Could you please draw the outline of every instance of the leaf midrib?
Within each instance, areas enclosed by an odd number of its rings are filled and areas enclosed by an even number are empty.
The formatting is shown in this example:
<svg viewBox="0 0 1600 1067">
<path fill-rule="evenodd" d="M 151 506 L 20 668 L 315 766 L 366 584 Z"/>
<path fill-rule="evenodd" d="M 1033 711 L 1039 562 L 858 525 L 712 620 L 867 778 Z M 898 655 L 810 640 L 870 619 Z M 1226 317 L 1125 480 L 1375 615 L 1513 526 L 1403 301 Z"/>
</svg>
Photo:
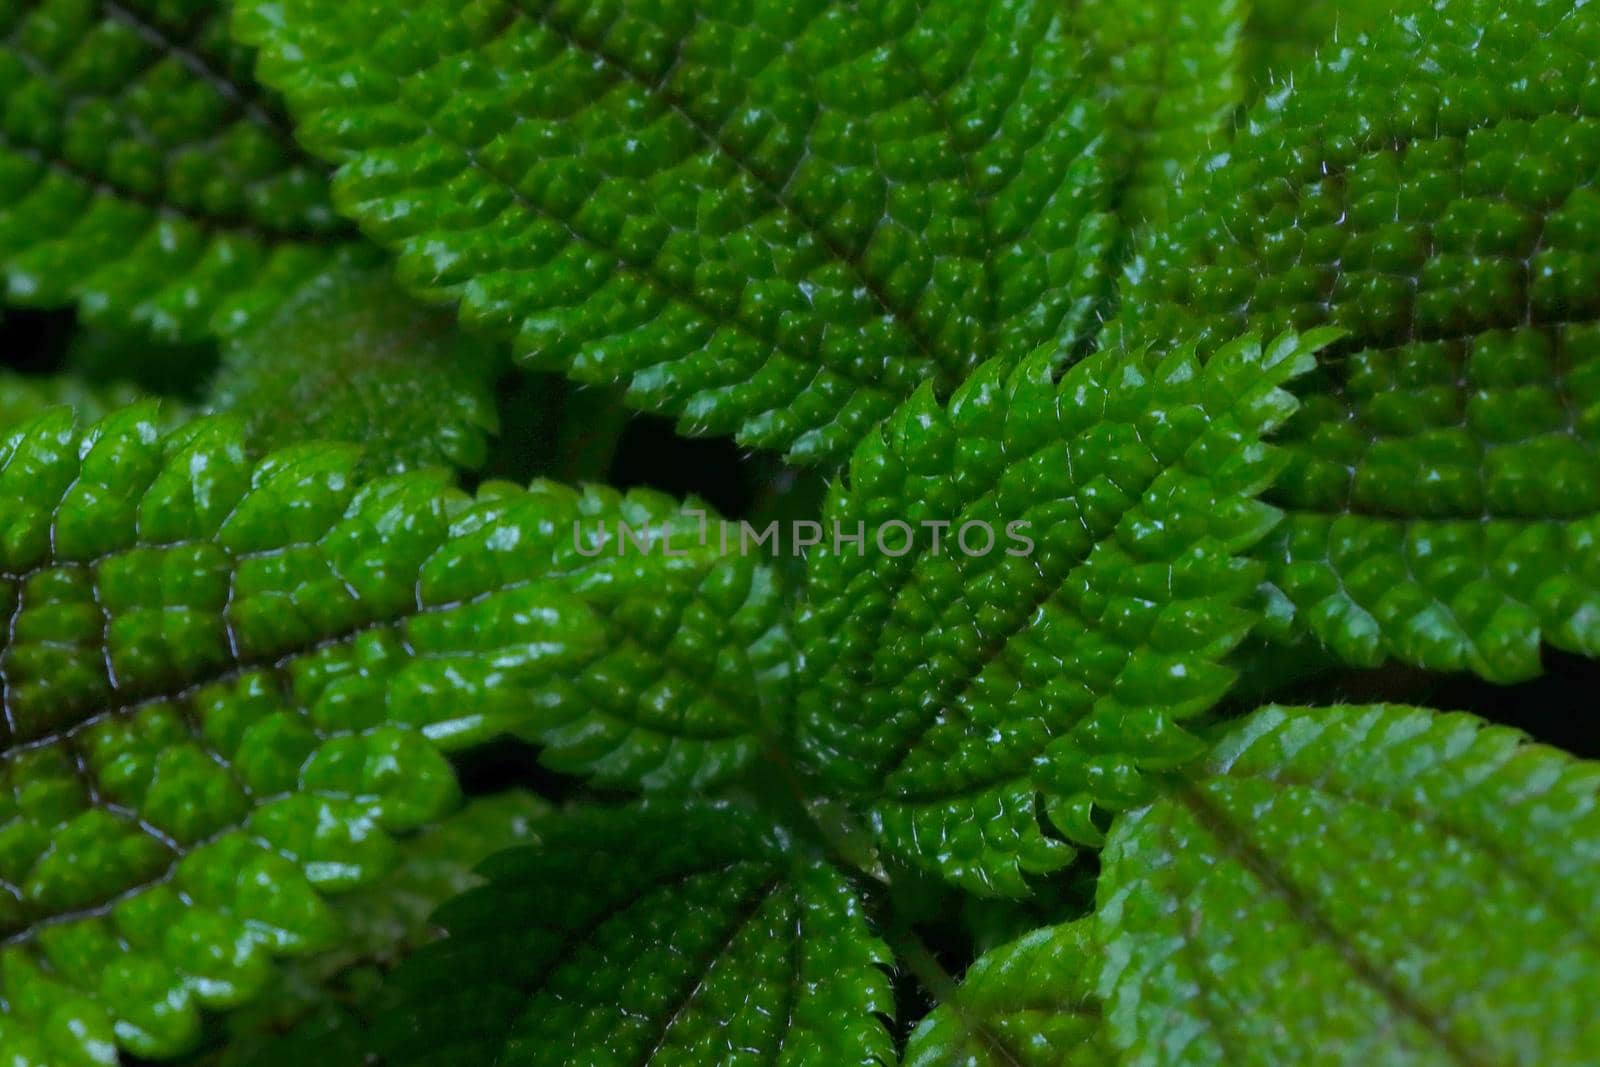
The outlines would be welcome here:
<svg viewBox="0 0 1600 1067">
<path fill-rule="evenodd" d="M 1435 1015 L 1350 942 L 1316 904 L 1314 899 L 1266 852 L 1234 825 L 1228 815 L 1197 787 L 1188 784 L 1177 786 L 1171 794 L 1207 833 L 1265 888 L 1279 898 L 1312 935 L 1330 947 L 1356 978 L 1375 992 L 1396 1015 L 1409 1020 L 1427 1034 L 1450 1059 L 1465 1067 L 1510 1067 L 1483 1055 L 1452 1031 L 1447 1021 Z"/>
</svg>

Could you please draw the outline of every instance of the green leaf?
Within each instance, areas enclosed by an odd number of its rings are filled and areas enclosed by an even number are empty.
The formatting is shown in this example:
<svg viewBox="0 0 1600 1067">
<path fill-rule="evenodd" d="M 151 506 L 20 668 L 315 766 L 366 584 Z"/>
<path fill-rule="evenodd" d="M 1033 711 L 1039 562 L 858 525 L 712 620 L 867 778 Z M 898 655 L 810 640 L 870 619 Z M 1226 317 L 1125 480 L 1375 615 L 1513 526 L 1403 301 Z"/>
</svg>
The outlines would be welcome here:
<svg viewBox="0 0 1600 1067">
<path fill-rule="evenodd" d="M 826 536 L 810 558 L 807 602 L 797 627 L 806 662 L 798 692 L 800 750 L 828 786 L 856 799 L 891 851 L 979 892 L 1019 895 L 1028 890 L 1023 875 L 1057 869 L 1072 857 L 1072 848 L 1041 828 L 1040 799 L 1059 830 L 1076 840 L 1098 844 L 1091 809 L 1140 801 L 1149 789 L 1140 769 L 1168 767 L 1195 754 L 1199 743 L 1179 726 L 1220 699 L 1234 676 L 1222 661 L 1256 620 L 1247 606 L 1262 570 L 1240 557 L 1273 526 L 1277 513 L 1252 499 L 1283 466 L 1261 437 L 1294 409 L 1281 384 L 1312 364 L 1312 353 L 1333 335 L 1318 333 L 1231 344 L 1202 368 L 1191 350 L 1093 354 L 1054 382 L 1048 349 L 1013 370 L 994 362 L 979 370 L 943 408 L 925 387 L 879 431 L 862 442 L 824 512 Z"/>
<path fill-rule="evenodd" d="M 0 7 L 0 268 L 8 303 L 33 307 L 76 305 L 91 322 L 173 341 L 196 341 L 232 324 L 236 299 L 290 287 L 329 254 L 320 244 L 344 231 L 329 205 L 326 172 L 297 148 L 275 100 L 250 82 L 251 53 L 228 40 L 224 0 L 197 0 L 176 4 L 151 0 L 18 0 Z"/>
<path fill-rule="evenodd" d="M 837 872 L 790 849 L 737 809 L 648 805 L 634 810 L 580 809 L 541 823 L 537 847 L 503 853 L 483 867 L 490 884 L 447 905 L 439 915 L 450 936 L 413 957 L 394 977 L 402 999 L 383 1019 L 380 1045 L 393 1067 L 496 1064 L 500 1067 L 771 1063 L 786 1067 L 870 1067 L 895 1061 L 883 1019 L 893 1012 L 883 947 L 869 934 L 851 887 Z"/>
<path fill-rule="evenodd" d="M 549 763 L 615 784 L 665 788 L 703 785 L 736 770 L 756 746 L 755 735 L 788 660 L 767 571 L 681 539 L 675 553 L 586 554 L 618 542 L 617 520 L 652 529 L 651 542 L 689 524 L 658 494 L 488 484 L 473 498 L 426 474 L 359 482 L 354 449 L 313 444 L 252 461 L 235 422 L 210 418 L 162 435 L 147 404 L 83 429 L 61 408 L 0 440 L 0 692 L 5 712 L 0 767 L 0 1046 L 64 1067 L 106 1062 L 116 1045 L 146 1057 L 184 1052 L 197 1037 L 198 1008 L 239 1005 L 263 989 L 272 956 L 319 953 L 339 945 L 341 930 L 323 895 L 373 885 L 396 861 L 392 836 L 442 816 L 456 800 L 455 776 L 440 752 L 511 730 L 544 740 Z"/>
<path fill-rule="evenodd" d="M 1185 0 L 1081 0 L 1067 5 L 1073 31 L 1088 43 L 1089 74 L 1105 100 L 1118 164 L 1117 211 L 1129 226 L 1163 221 L 1176 191 L 1190 173 L 1226 144 L 1229 124 L 1244 95 L 1245 82 L 1241 75 L 1245 13 L 1251 6 L 1248 0 L 1213 0 L 1204 4 Z"/>
<path fill-rule="evenodd" d="M 1019 358 L 1043 342 L 1067 349 L 1086 332 L 1107 287 L 1109 181 L 1101 156 L 1101 113 L 1082 93 L 1076 46 L 1057 0 L 830 3 L 826 0 L 615 0 L 598 6 L 578 0 L 387 0 L 334 4 L 316 0 L 242 0 L 236 30 L 263 48 L 262 77 L 286 91 L 311 148 L 340 164 L 335 202 L 400 259 L 400 279 L 424 298 L 459 303 L 463 317 L 511 339 L 524 361 L 593 382 L 625 382 L 635 406 L 676 416 L 689 433 L 736 433 L 743 443 L 787 449 L 795 460 L 833 460 L 923 381 L 947 391 L 987 357 Z"/>
<path fill-rule="evenodd" d="M 1109 1026 L 1128 1067 L 1302 1063 L 1570 1067 L 1591 1063 L 1600 1038 L 1592 991 L 1600 984 L 1600 765 L 1580 761 L 1469 716 L 1382 706 L 1262 710 L 1230 731 L 1192 783 L 1154 805 L 1122 816 L 1106 848 L 1100 895 L 1108 958 L 1102 980 Z"/>
<path fill-rule="evenodd" d="M 498 428 L 492 384 L 502 358 L 498 346 L 460 332 L 452 316 L 419 305 L 393 285 L 386 264 L 355 256 L 308 280 L 252 328 L 224 344 L 222 370 L 210 389 L 213 408 L 239 413 L 257 447 L 276 448 L 316 438 L 357 442 L 365 447 L 364 471 L 395 473 L 437 464 L 476 469 L 488 456 L 488 436 Z"/>
<path fill-rule="evenodd" d="M 1114 1054 L 1102 1032 L 1103 1025 L 1095 989 L 1100 957 L 1091 920 L 1038 929 L 981 957 L 968 970 L 954 999 L 939 1006 L 912 1033 L 902 1063 L 904 1067 L 1099 1067 L 1114 1062 Z"/>
<path fill-rule="evenodd" d="M 1342 42 L 1254 112 L 1228 160 L 1187 193 L 1188 207 L 1134 265 L 1122 319 L 1126 343 L 1200 335 L 1203 349 L 1249 327 L 1269 331 L 1332 322 L 1350 336 L 1299 389 L 1306 402 L 1284 432 L 1291 463 L 1272 496 L 1290 515 L 1260 554 L 1300 622 L 1346 661 L 1370 667 L 1392 657 L 1434 670 L 1472 670 L 1493 681 L 1511 681 L 1538 673 L 1540 643 L 1600 655 L 1600 288 L 1600 9 L 1568 0 L 1456 0 L 1421 6 L 1366 37 Z"/>
<path fill-rule="evenodd" d="M 90 382 L 75 374 L 63 374 L 41 377 L 0 370 L 0 434 L 5 434 L 53 407 L 68 406 L 77 410 L 83 418 L 91 421 L 118 407 L 124 406 L 140 399 L 137 388 L 125 383 L 99 384 Z"/>
</svg>

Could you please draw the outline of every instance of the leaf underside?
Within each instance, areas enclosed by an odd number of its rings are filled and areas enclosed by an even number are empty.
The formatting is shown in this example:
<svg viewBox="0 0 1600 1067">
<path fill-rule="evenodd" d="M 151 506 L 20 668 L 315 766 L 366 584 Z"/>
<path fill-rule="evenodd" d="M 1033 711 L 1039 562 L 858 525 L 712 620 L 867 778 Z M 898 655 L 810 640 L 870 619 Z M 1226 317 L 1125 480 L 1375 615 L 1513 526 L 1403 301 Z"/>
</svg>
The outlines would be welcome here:
<svg viewBox="0 0 1600 1067">
<path fill-rule="evenodd" d="M 550 765 L 625 788 L 701 788 L 738 769 L 755 748 L 754 732 L 780 696 L 787 654 L 769 574 L 747 559 L 719 559 L 713 549 L 615 555 L 617 520 L 641 527 L 679 522 L 674 503 L 654 494 L 486 484 L 474 499 L 425 474 L 359 482 L 353 448 L 309 445 L 253 461 L 234 422 L 208 418 L 162 435 L 152 406 L 134 406 L 84 430 L 63 408 L 0 440 L 0 687 L 6 719 L 0 752 L 0 1038 L 47 1062 L 78 1063 L 95 1047 L 169 1056 L 194 1043 L 200 1006 L 235 1006 L 263 989 L 271 957 L 327 951 L 342 935 L 322 895 L 367 886 L 394 862 L 393 836 L 441 816 L 456 800 L 455 776 L 439 752 L 512 730 L 541 742 Z"/>
<path fill-rule="evenodd" d="M 1018 358 L 1044 342 L 1068 351 L 1089 329 L 1107 291 L 1111 226 L 1100 108 L 1086 95 L 1061 5 L 1045 0 L 830 3 L 825 0 L 593 4 L 576 0 L 363 0 L 351 3 L 247 0 L 238 7 L 237 32 L 263 48 L 262 76 L 287 94 L 306 143 L 340 166 L 334 198 L 379 243 L 399 253 L 401 280 L 422 297 L 459 303 L 463 317 L 511 339 L 525 361 L 588 381 L 627 383 L 632 404 L 678 417 L 687 432 L 736 433 L 742 442 L 787 450 L 793 460 L 832 461 L 924 380 L 946 392 L 987 357 Z"/>
<path fill-rule="evenodd" d="M 450 936 L 412 957 L 395 976 L 400 1000 L 380 1023 L 380 1048 L 395 1067 L 496 1063 L 502 1067 L 554 1067 L 732 1063 L 747 1058 L 784 1067 L 885 1067 L 895 1059 L 881 1016 L 892 1012 L 883 948 L 869 934 L 849 885 L 834 870 L 786 852 L 756 829 L 756 821 L 733 809 L 647 805 L 639 810 L 579 810 L 542 823 L 537 847 L 503 853 L 482 868 L 490 884 L 449 904 L 438 916 Z"/>
<path fill-rule="evenodd" d="M 496 345 L 464 334 L 448 313 L 418 305 L 393 284 L 381 256 L 350 256 L 302 284 L 257 325 L 229 339 L 224 347 L 222 369 L 210 389 L 211 407 L 236 413 L 247 425 L 252 443 L 264 450 L 312 440 L 353 441 L 364 445 L 363 473 L 398 473 L 439 464 L 474 470 L 484 463 L 497 422 L 493 384 L 501 359 Z"/>
<path fill-rule="evenodd" d="M 196 341 L 244 323 L 325 260 L 346 230 L 330 206 L 325 167 L 299 150 L 275 98 L 256 87 L 249 75 L 252 54 L 228 38 L 225 0 L 175 4 L 149 0 L 34 0 L 0 7 L 0 269 L 7 303 L 31 307 L 77 306 L 88 321 L 171 341 Z"/>
<path fill-rule="evenodd" d="M 1249 1066 L 1285 1063 L 1569 1067 L 1590 1063 L 1600 1040 L 1592 993 L 1600 979 L 1600 769 L 1469 716 L 1381 706 L 1262 710 L 1232 730 L 1188 788 L 1123 817 L 1108 843 L 1099 894 L 1107 957 L 1101 985 L 1112 1035 L 1129 1067 Z"/>
<path fill-rule="evenodd" d="M 1094 807 L 1114 809 L 1147 795 L 1142 767 L 1165 768 L 1197 753 L 1199 744 L 1179 726 L 1219 699 L 1233 678 L 1223 661 L 1254 621 L 1247 605 L 1261 573 L 1241 555 L 1270 528 L 1277 515 L 1252 498 L 1282 467 L 1261 438 L 1294 407 L 1279 385 L 1308 366 L 1327 335 L 1288 335 L 1266 345 L 1246 338 L 1201 367 L 1191 351 L 1093 354 L 1054 382 L 1047 350 L 1010 372 L 1002 363 L 987 364 L 942 407 L 926 388 L 856 450 L 846 479 L 833 488 L 823 517 L 827 535 L 809 559 L 807 601 L 797 625 L 805 662 L 798 689 L 797 746 L 824 782 L 864 807 L 889 850 L 979 892 L 1022 895 L 1025 874 L 1053 870 L 1071 859 L 1071 847 L 1042 829 L 1041 802 L 1058 831 L 1095 845 Z M 1011 535 L 1013 522 L 1034 542 L 1031 551 Z M 865 543 L 833 541 L 864 530 Z"/>
<path fill-rule="evenodd" d="M 1252 112 L 1228 159 L 1187 192 L 1187 208 L 1143 250 L 1124 298 L 1123 337 L 1133 343 L 1201 336 L 1203 345 L 1228 340 L 1247 325 L 1263 331 L 1335 323 L 1350 335 L 1297 390 L 1305 401 L 1282 435 L 1291 463 L 1270 497 L 1288 518 L 1259 552 L 1299 623 L 1348 662 L 1371 667 L 1391 657 L 1434 670 L 1468 670 L 1502 683 L 1538 673 L 1540 642 L 1591 656 L 1600 651 L 1600 246 L 1600 14 L 1591 4 L 1462 0 L 1387 22 L 1369 36 L 1328 44 L 1315 64 Z"/>
</svg>

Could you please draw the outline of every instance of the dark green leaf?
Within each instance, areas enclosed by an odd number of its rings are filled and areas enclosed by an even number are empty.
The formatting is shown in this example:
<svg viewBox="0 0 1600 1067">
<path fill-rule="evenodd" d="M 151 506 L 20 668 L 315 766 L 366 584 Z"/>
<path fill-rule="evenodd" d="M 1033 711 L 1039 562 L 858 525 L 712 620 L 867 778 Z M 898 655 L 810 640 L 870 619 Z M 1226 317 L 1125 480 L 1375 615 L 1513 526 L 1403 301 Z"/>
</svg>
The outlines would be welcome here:
<svg viewBox="0 0 1600 1067">
<path fill-rule="evenodd" d="M 360 1067 L 371 1043 L 368 1033 L 381 979 L 372 964 L 391 966 L 404 954 L 433 939 L 436 929 L 430 920 L 439 905 L 483 883 L 474 869 L 493 853 L 529 841 L 535 822 L 549 811 L 548 803 L 520 789 L 475 799 L 447 819 L 400 843 L 400 863 L 380 884 L 333 899 L 333 904 L 347 930 L 346 943 L 333 953 L 287 964 L 259 1001 L 228 1019 L 229 1040 L 224 1053 L 193 1061 L 227 1067 Z"/>
<path fill-rule="evenodd" d="M 12 0 L 0 6 L 0 265 L 7 302 L 36 308 L 76 304 L 91 321 L 172 341 L 193 341 L 238 324 L 246 305 L 259 307 L 269 295 L 292 286 L 330 254 L 324 244 L 344 229 L 331 210 L 324 167 L 301 153 L 274 99 L 249 79 L 250 53 L 228 39 L 225 0 Z"/>
<path fill-rule="evenodd" d="M 439 464 L 475 469 L 487 458 L 488 435 L 498 429 L 492 385 L 502 357 L 496 345 L 464 334 L 448 314 L 419 305 L 394 286 L 385 263 L 353 258 L 307 280 L 256 325 L 224 344 L 222 368 L 209 397 L 213 408 L 238 413 L 258 447 L 273 448 L 321 438 L 362 444 L 365 471 L 390 474 Z"/>
<path fill-rule="evenodd" d="M 1600 975 L 1600 765 L 1580 761 L 1468 716 L 1383 706 L 1263 710 L 1232 729 L 1190 784 L 1152 806 L 1122 815 L 1110 834 L 1100 892 L 1107 961 L 1102 983 L 1110 1029 L 1128 1067 L 1274 1067 L 1289 1063 L 1423 1067 L 1576 1067 L 1593 1063 L 1600 1036 L 1594 997 Z"/>
<path fill-rule="evenodd" d="M 39 377 L 0 370 L 0 435 L 4 435 L 53 407 L 66 406 L 74 408 L 87 422 L 97 419 L 109 411 L 139 400 L 138 389 L 126 384 L 97 385 L 73 374 L 65 374 Z"/>
<path fill-rule="evenodd" d="M 1382 25 L 1406 7 L 1395 0 L 1254 0 L 1249 4 L 1244 45 L 1244 67 L 1251 99 L 1291 84 L 1318 53 L 1336 51 L 1342 43 L 1355 41 L 1361 34 Z"/>
<path fill-rule="evenodd" d="M 395 977 L 401 999 L 385 1018 L 382 1048 L 393 1067 L 545 1067 L 689 1064 L 722 1067 L 758 1062 L 790 1067 L 883 1067 L 895 1059 L 882 1017 L 892 1011 L 883 947 L 869 934 L 849 884 L 828 867 L 798 855 L 735 809 L 649 805 L 635 810 L 584 809 L 542 822 L 538 847 L 501 854 L 483 868 L 490 884 L 451 903 L 438 916 L 450 936 L 413 957 Z"/>
<path fill-rule="evenodd" d="M 1117 210 L 1128 227 L 1161 221 L 1188 174 L 1225 146 L 1233 113 L 1243 99 L 1245 86 L 1240 70 L 1244 43 L 1243 26 L 1249 0 L 1077 0 L 1066 5 L 1074 32 L 1088 42 L 1089 76 L 1107 103 L 1108 120 L 1118 165 Z"/>
</svg>

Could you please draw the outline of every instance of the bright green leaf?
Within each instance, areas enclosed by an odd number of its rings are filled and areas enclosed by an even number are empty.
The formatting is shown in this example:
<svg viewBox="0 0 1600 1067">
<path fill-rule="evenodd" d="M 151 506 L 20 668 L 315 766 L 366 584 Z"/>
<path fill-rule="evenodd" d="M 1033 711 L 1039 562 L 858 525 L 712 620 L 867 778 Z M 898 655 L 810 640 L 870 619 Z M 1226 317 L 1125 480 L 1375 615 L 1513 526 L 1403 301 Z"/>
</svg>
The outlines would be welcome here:
<svg viewBox="0 0 1600 1067">
<path fill-rule="evenodd" d="M 1115 1060 L 1102 1031 L 1103 1024 L 1095 992 L 1100 956 L 1091 921 L 1040 928 L 983 956 L 969 968 L 954 999 L 941 1005 L 912 1032 L 902 1063 L 904 1067 L 1103 1067 Z"/>
<path fill-rule="evenodd" d="M 456 802 L 455 775 L 440 753 L 509 730 L 544 741 L 549 763 L 622 786 L 701 787 L 739 768 L 754 750 L 762 717 L 777 715 L 788 658 L 770 573 L 683 537 L 694 526 L 658 494 L 487 484 L 474 499 L 428 474 L 359 482 L 352 448 L 308 445 L 252 461 L 235 423 L 211 418 L 162 434 L 150 404 L 123 410 L 84 430 L 61 408 L 0 440 L 0 665 L 5 727 L 0 752 L 0 1048 L 14 1041 L 52 1067 L 105 1062 L 115 1044 L 146 1057 L 182 1052 L 198 1037 L 198 1007 L 239 1005 L 262 990 L 274 955 L 319 953 L 339 945 L 340 923 L 322 896 L 372 884 L 396 862 L 393 834 L 427 824 Z M 649 530 L 655 552 L 617 552 L 619 520 Z M 659 550 L 665 530 L 681 537 L 671 558 Z"/>
<path fill-rule="evenodd" d="M 75 305 L 93 322 L 173 341 L 193 341 L 235 324 L 235 303 L 290 287 L 329 255 L 326 243 L 344 230 L 331 210 L 324 168 L 299 150 L 275 99 L 254 86 L 249 75 L 252 54 L 228 39 L 225 0 L 173 4 L 152 0 L 20 0 L 0 5 L 0 270 L 7 303 L 35 307 Z"/>
<path fill-rule="evenodd" d="M 1060 831 L 1079 841 L 1098 843 L 1093 807 L 1116 808 L 1147 796 L 1141 768 L 1165 768 L 1195 754 L 1199 743 L 1179 725 L 1218 701 L 1234 677 L 1223 661 L 1255 620 L 1247 605 L 1262 571 L 1241 556 L 1272 527 L 1278 515 L 1253 497 L 1282 469 L 1281 457 L 1261 441 L 1295 406 L 1280 384 L 1308 368 L 1330 334 L 1233 343 L 1202 368 L 1191 350 L 1095 354 L 1053 381 L 1048 350 L 1010 371 L 1002 362 L 986 365 L 942 407 L 925 388 L 855 451 L 846 480 L 834 486 L 824 516 L 825 537 L 810 559 L 806 606 L 798 626 L 806 663 L 799 688 L 798 745 L 824 782 L 858 801 L 890 850 L 980 892 L 1018 895 L 1027 890 L 1023 875 L 1056 869 L 1071 858 L 1071 847 L 1043 831 L 1040 799 Z"/>
<path fill-rule="evenodd" d="M 1108 959 L 1102 981 L 1110 1029 L 1128 1067 L 1275 1067 L 1286 1064 L 1573 1067 L 1593 1063 L 1600 1036 L 1594 997 L 1600 974 L 1600 769 L 1468 716 L 1382 706 L 1262 710 L 1230 731 L 1191 784 L 1153 805 L 1121 816 L 1106 848 L 1100 895 Z"/>
<path fill-rule="evenodd" d="M 799 855 L 738 810 L 649 805 L 637 810 L 582 809 L 540 823 L 537 847 L 503 853 L 483 867 L 489 883 L 440 911 L 449 937 L 414 956 L 395 977 L 401 998 L 384 1020 L 381 1046 L 392 1067 L 449 1067 L 492 1063 L 505 1067 L 769 1063 L 784 1067 L 871 1067 L 893 1063 L 892 1046 L 882 1018 L 893 1013 L 883 948 L 869 933 L 849 883 L 827 866 Z"/>
<path fill-rule="evenodd" d="M 362 443 L 368 470 L 392 473 L 434 465 L 478 468 L 488 455 L 487 436 L 497 429 L 493 384 L 501 359 L 497 345 L 462 333 L 451 315 L 416 304 L 393 284 L 385 263 L 360 261 L 339 264 L 305 282 L 250 329 L 228 340 L 223 347 L 223 367 L 211 390 L 211 406 L 236 413 L 246 422 L 253 444 L 267 449 L 319 438 Z"/>
<path fill-rule="evenodd" d="M 243 0 L 236 27 L 263 48 L 262 75 L 287 93 L 306 143 L 341 166 L 335 201 L 383 245 L 400 253 L 400 279 L 424 298 L 459 303 L 463 317 L 511 339 L 529 365 L 566 370 L 581 381 L 626 383 L 635 406 L 677 416 L 686 431 L 725 433 L 811 461 L 833 460 L 923 381 L 946 392 L 989 356 L 1016 359 L 1045 342 L 1066 350 L 1087 331 L 1105 294 L 1110 236 L 1100 110 L 1084 96 L 1076 43 L 1057 0 L 890 2 L 647 0 L 477 0 Z"/>
<path fill-rule="evenodd" d="M 1600 293 L 1600 8 L 1570 0 L 1454 0 L 1425 6 L 1366 37 L 1343 40 L 1251 115 L 1228 160 L 1188 192 L 1189 207 L 1132 268 L 1122 324 L 1127 343 L 1203 336 L 1203 346 L 1255 330 L 1339 324 L 1350 336 L 1298 390 L 1306 402 L 1284 431 L 1291 464 L 1270 498 L 1290 514 L 1260 554 L 1301 624 L 1349 662 L 1370 667 L 1392 657 L 1435 670 L 1470 670 L 1497 682 L 1536 674 L 1541 642 L 1595 656 L 1600 650 Z"/>
</svg>

